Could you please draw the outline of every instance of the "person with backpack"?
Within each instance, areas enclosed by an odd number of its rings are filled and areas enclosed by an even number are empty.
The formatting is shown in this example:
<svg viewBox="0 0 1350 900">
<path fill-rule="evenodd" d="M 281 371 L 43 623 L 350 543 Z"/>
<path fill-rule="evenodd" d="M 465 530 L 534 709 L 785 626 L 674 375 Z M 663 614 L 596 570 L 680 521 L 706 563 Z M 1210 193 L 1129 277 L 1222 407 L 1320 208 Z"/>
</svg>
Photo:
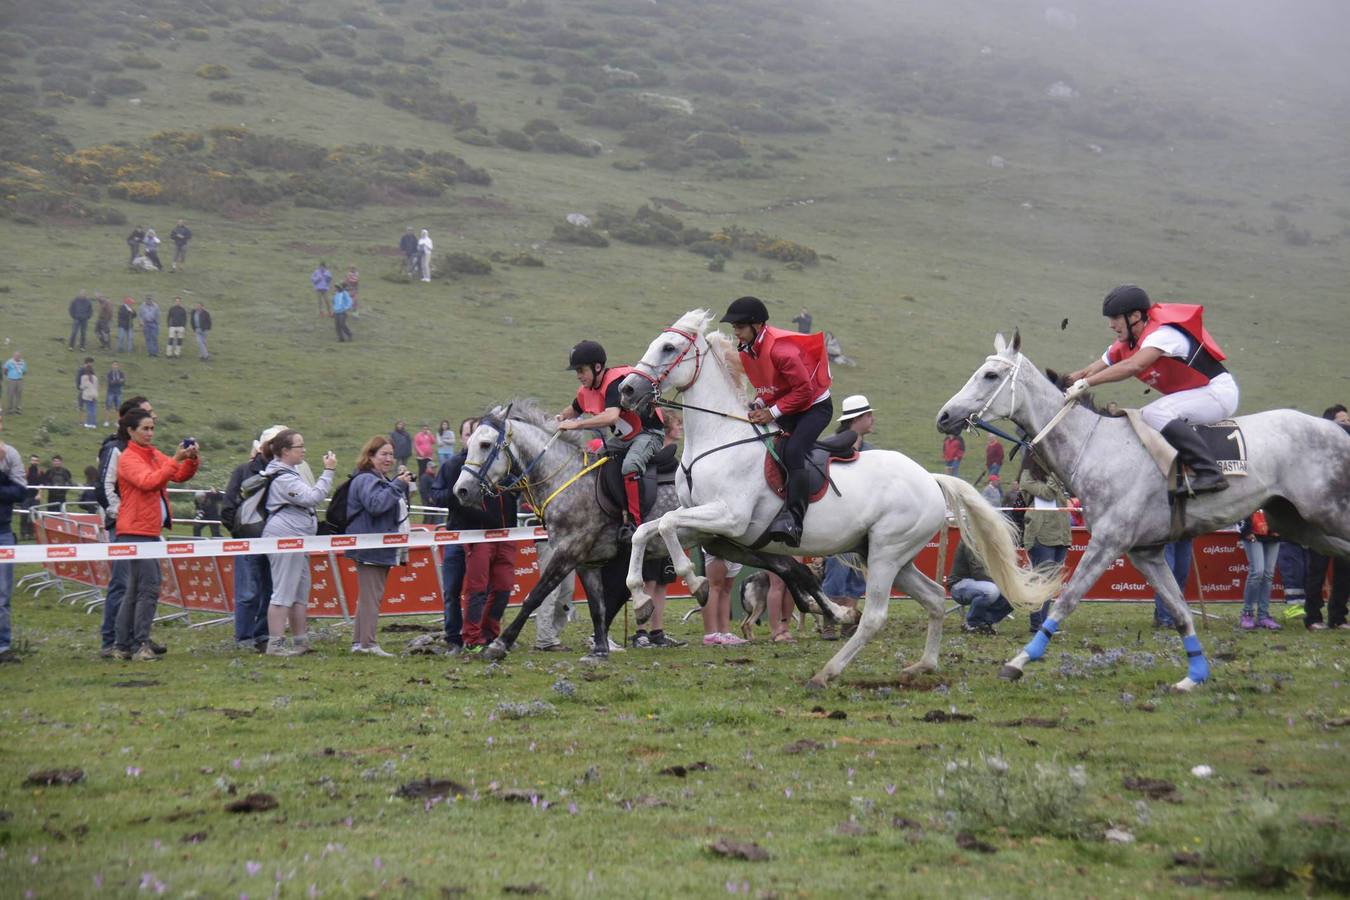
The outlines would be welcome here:
<svg viewBox="0 0 1350 900">
<path fill-rule="evenodd" d="M 308 467 L 304 465 L 306 450 L 304 437 L 298 432 L 286 428 L 271 440 L 272 460 L 262 474 L 269 482 L 264 486 L 266 518 L 262 536 L 271 538 L 315 535 L 318 529 L 316 510 L 331 492 L 337 456 L 330 450 L 323 457 L 324 472 L 312 484 L 307 477 Z M 307 610 L 311 581 L 311 574 L 308 555 L 303 553 L 269 554 L 273 591 L 267 614 L 269 634 L 266 655 L 295 656 L 310 652 L 307 624 Z M 293 647 L 284 647 L 286 626 L 289 622 Z"/>
<path fill-rule="evenodd" d="M 183 483 L 190 480 L 199 468 L 199 456 L 196 442 L 186 438 L 170 458 L 153 446 L 156 425 L 153 413 L 135 408 L 120 420 L 119 436 L 128 441 L 118 460 L 117 487 L 120 498 L 116 528 L 119 542 L 159 542 L 164 529 L 173 527 L 171 509 L 166 489 L 169 482 Z M 136 558 L 130 561 L 126 592 L 116 620 L 115 658 L 154 662 L 158 657 L 148 641 L 160 593 L 161 573 L 159 560 Z"/>
<path fill-rule="evenodd" d="M 120 456 L 126 447 L 126 441 L 120 435 L 120 419 L 134 409 L 141 409 L 153 415 L 153 406 L 144 396 L 134 396 L 121 404 L 117 410 L 119 430 L 105 438 L 98 451 L 98 475 L 94 485 L 95 500 L 103 514 L 105 531 L 109 542 L 116 542 L 115 526 L 120 506 L 120 496 L 117 486 L 117 473 Z M 105 594 L 102 622 L 100 628 L 101 642 L 100 657 L 106 659 L 114 658 L 116 621 L 126 591 L 130 562 L 125 559 L 114 559 L 109 561 L 110 579 Z M 151 648 L 160 654 L 166 653 L 167 648 L 151 640 Z"/>
<path fill-rule="evenodd" d="M 348 517 L 345 532 L 349 534 L 384 534 L 409 531 L 408 501 L 413 474 L 401 465 L 396 471 L 394 446 L 386 436 L 378 435 L 368 440 L 358 455 L 355 474 L 350 482 L 346 505 Z M 394 655 L 380 649 L 376 639 L 379 608 L 390 569 L 406 560 L 406 550 L 383 548 L 347 550 L 344 555 L 356 561 L 359 589 L 351 652 L 386 657 Z"/>
<path fill-rule="evenodd" d="M 241 650 L 265 652 L 268 640 L 268 614 L 272 592 L 271 568 L 267 556 L 258 554 L 234 556 L 233 574 L 234 616 L 236 647 Z M 242 536 L 236 530 L 236 515 L 244 499 L 241 486 L 248 480 L 260 475 L 271 461 L 270 445 L 273 438 L 286 428 L 281 425 L 274 425 L 263 431 L 254 445 L 252 456 L 233 470 L 228 480 L 220 518 L 233 537 Z"/>
</svg>

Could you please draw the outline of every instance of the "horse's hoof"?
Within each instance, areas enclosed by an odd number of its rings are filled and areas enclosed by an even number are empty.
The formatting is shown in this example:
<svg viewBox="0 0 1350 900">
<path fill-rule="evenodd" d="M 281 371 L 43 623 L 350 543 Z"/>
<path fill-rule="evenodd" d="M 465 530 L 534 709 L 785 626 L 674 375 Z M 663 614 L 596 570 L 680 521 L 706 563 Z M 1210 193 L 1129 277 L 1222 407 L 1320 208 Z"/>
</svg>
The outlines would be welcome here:
<svg viewBox="0 0 1350 900">
<path fill-rule="evenodd" d="M 692 596 L 697 597 L 701 595 L 706 599 L 707 593 L 707 578 L 695 574 L 691 574 L 684 579 L 686 585 Z M 700 606 L 705 605 L 701 601 Z"/>
<path fill-rule="evenodd" d="M 935 670 L 935 667 L 925 665 L 921 663 L 917 663 L 901 670 L 899 678 L 904 682 L 908 682 L 922 675 L 926 674 Z"/>
<path fill-rule="evenodd" d="M 818 675 L 808 680 L 804 688 L 810 693 L 819 693 L 823 691 L 827 688 L 827 683 L 825 679 Z"/>
<path fill-rule="evenodd" d="M 1172 686 L 1170 691 L 1173 693 L 1182 694 L 1189 693 L 1197 687 L 1198 683 L 1194 681 L 1188 676 Z"/>
<path fill-rule="evenodd" d="M 608 652 L 603 653 L 591 652 L 580 658 L 580 663 L 584 665 L 599 665 L 608 662 L 609 658 Z"/>
<path fill-rule="evenodd" d="M 653 604 L 649 603 L 635 610 L 635 616 L 636 624 L 640 626 L 645 625 L 651 618 L 654 608 Z"/>
<path fill-rule="evenodd" d="M 482 654 L 484 659 L 490 661 L 502 661 L 508 654 L 508 647 L 499 641 L 494 641 L 485 648 Z"/>
<path fill-rule="evenodd" d="M 632 590 L 630 597 L 635 614 L 639 616 L 650 615 L 649 608 L 651 604 L 651 598 L 643 589 Z"/>
<path fill-rule="evenodd" d="M 999 679 L 1012 682 L 1020 680 L 1024 674 L 1023 670 L 1011 665 L 1004 665 L 1000 670 L 998 675 Z"/>
<path fill-rule="evenodd" d="M 706 606 L 709 597 L 710 589 L 710 584 L 705 577 L 697 589 L 691 589 L 691 594 L 698 604 L 700 608 Z"/>
</svg>

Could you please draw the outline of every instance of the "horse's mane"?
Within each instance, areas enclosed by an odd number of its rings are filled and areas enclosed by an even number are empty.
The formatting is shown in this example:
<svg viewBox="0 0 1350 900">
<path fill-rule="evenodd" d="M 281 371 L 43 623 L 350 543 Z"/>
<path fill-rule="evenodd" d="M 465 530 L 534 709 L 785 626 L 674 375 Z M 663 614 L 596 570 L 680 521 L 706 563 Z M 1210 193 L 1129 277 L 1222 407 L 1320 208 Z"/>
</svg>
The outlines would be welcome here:
<svg viewBox="0 0 1350 900">
<path fill-rule="evenodd" d="M 1103 417 L 1124 417 L 1123 411 L 1114 413 L 1098 406 L 1092 392 L 1087 392 L 1079 398 L 1080 405 L 1086 410 Z M 1066 374 L 1061 374 L 1050 368 L 1045 368 L 1044 373 L 1048 380 L 1061 391 L 1066 391 L 1070 385 Z"/>
<path fill-rule="evenodd" d="M 552 413 L 547 412 L 536 399 L 528 397 L 517 397 L 509 401 L 509 420 L 523 422 L 538 428 L 551 435 L 558 429 Z M 579 448 L 584 448 L 595 436 L 589 431 L 562 431 L 557 439 Z M 501 415 L 505 407 L 495 404 L 487 410 L 482 417 L 484 422 L 502 424 Z"/>
<path fill-rule="evenodd" d="M 717 355 L 735 386 L 744 396 L 751 396 L 752 387 L 742 365 L 734 338 L 727 334 L 713 327 L 715 313 L 706 309 L 695 309 L 685 314 L 672 327 L 682 330 L 690 330 L 704 335 L 711 352 Z"/>
</svg>

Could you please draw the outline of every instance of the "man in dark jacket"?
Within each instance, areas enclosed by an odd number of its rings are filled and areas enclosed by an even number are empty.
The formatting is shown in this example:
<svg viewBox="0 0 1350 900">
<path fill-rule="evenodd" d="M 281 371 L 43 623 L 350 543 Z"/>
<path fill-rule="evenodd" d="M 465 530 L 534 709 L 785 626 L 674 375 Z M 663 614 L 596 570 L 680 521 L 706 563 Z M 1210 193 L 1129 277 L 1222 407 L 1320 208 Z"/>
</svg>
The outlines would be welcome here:
<svg viewBox="0 0 1350 900">
<path fill-rule="evenodd" d="M 963 631 L 987 635 L 995 635 L 994 625 L 1013 611 L 1012 606 L 1002 595 L 980 561 L 964 542 L 960 542 L 956 550 L 951 571 L 947 579 L 952 599 L 962 605 L 969 607 Z"/>
<path fill-rule="evenodd" d="M 444 526 L 451 531 L 495 528 L 501 517 L 493 518 L 482 508 L 462 505 L 454 494 L 454 486 L 460 476 L 467 452 L 461 450 L 441 465 L 423 500 L 429 504 L 449 508 Z M 446 544 L 442 565 L 442 589 L 444 604 L 445 639 L 453 655 L 464 651 L 464 614 L 461 597 L 466 571 L 466 544 Z M 483 601 L 480 599 L 477 612 L 481 620 Z"/>
<path fill-rule="evenodd" d="M 129 297 L 125 297 L 122 303 L 118 306 L 117 313 L 118 338 L 116 352 L 131 352 L 134 348 L 134 327 L 136 320 L 136 313 L 133 300 Z"/>
<path fill-rule="evenodd" d="M 79 347 L 81 351 L 85 350 L 88 323 L 93 315 L 93 303 L 85 291 L 81 291 L 70 303 L 68 307 L 68 312 L 72 322 L 72 328 L 68 343 L 68 350 L 74 350 L 77 334 L 79 339 Z"/>
<path fill-rule="evenodd" d="M 207 336 L 212 326 L 211 316 L 202 303 L 198 301 L 190 315 L 191 327 L 195 334 L 199 350 L 199 360 L 209 360 L 210 356 L 207 346 Z"/>
<path fill-rule="evenodd" d="M 183 339 L 185 335 L 188 319 L 187 309 L 182 305 L 181 297 L 175 297 L 167 313 L 167 323 L 168 333 L 166 351 L 166 357 L 175 358 L 181 358 Z"/>
<path fill-rule="evenodd" d="M 272 594 L 271 570 L 267 555 L 234 556 L 235 637 L 237 648 L 265 652 L 269 634 L 267 614 Z M 285 430 L 283 426 L 275 425 L 262 432 L 256 444 L 253 457 L 232 471 L 226 486 L 221 518 L 231 529 L 234 515 L 242 501 L 242 485 L 245 480 L 263 471 L 271 461 L 270 446 L 272 439 Z"/>
<path fill-rule="evenodd" d="M 403 253 L 405 261 L 405 271 L 411 276 L 415 276 L 419 268 L 419 255 L 418 239 L 413 228 L 408 226 L 399 241 L 399 249 Z"/>
<path fill-rule="evenodd" d="M 37 486 L 43 484 L 45 480 L 45 473 L 39 465 L 40 461 L 38 456 L 32 455 L 29 459 L 29 464 L 25 472 L 25 478 L 28 488 L 22 500 L 24 508 L 30 509 L 38 503 L 39 493 Z M 21 514 L 20 523 L 20 539 L 32 540 L 34 536 L 31 514 Z"/>
<path fill-rule="evenodd" d="M 402 420 L 398 420 L 388 437 L 393 447 L 396 461 L 399 466 L 406 467 L 413 450 L 412 438 L 406 430 L 406 423 Z"/>
<path fill-rule="evenodd" d="M 63 457 L 54 454 L 44 480 L 45 484 L 60 487 L 70 486 L 74 483 L 73 474 L 63 465 Z M 67 490 L 48 489 L 47 503 L 57 504 L 65 502 L 68 494 Z"/>
<path fill-rule="evenodd" d="M 180 263 L 185 263 L 187 247 L 192 237 L 192 232 L 181 218 L 169 235 L 175 246 L 175 250 L 171 270 L 176 271 Z"/>
</svg>

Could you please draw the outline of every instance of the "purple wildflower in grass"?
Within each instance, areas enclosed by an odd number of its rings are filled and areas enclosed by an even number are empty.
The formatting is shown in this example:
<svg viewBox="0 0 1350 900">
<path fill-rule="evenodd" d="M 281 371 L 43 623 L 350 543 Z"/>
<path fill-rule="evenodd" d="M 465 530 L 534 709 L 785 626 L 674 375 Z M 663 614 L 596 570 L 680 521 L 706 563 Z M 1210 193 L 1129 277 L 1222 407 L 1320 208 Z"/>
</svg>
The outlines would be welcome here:
<svg viewBox="0 0 1350 900">
<path fill-rule="evenodd" d="M 102 889 L 104 882 L 103 874 L 100 872 L 94 874 L 93 879 L 94 887 L 97 889 Z"/>
<path fill-rule="evenodd" d="M 250 876 L 257 876 L 260 872 L 263 865 L 259 862 L 250 860 L 245 863 L 246 872 Z"/>
<path fill-rule="evenodd" d="M 893 796 L 897 790 L 897 786 L 893 784 L 889 784 L 885 786 L 885 790 L 888 795 Z"/>
<path fill-rule="evenodd" d="M 376 855 L 373 861 L 373 866 L 375 870 L 382 870 L 384 866 L 383 862 L 380 856 Z"/>
<path fill-rule="evenodd" d="M 569 814 L 574 815 L 578 814 L 579 810 L 577 804 L 574 802 L 570 802 L 568 805 L 568 810 Z"/>
<path fill-rule="evenodd" d="M 133 766 L 127 766 L 125 772 L 128 777 L 139 778 L 143 770 L 139 767 Z"/>
<path fill-rule="evenodd" d="M 786 799 L 791 799 L 793 792 L 791 788 L 784 788 L 784 795 Z"/>
</svg>

